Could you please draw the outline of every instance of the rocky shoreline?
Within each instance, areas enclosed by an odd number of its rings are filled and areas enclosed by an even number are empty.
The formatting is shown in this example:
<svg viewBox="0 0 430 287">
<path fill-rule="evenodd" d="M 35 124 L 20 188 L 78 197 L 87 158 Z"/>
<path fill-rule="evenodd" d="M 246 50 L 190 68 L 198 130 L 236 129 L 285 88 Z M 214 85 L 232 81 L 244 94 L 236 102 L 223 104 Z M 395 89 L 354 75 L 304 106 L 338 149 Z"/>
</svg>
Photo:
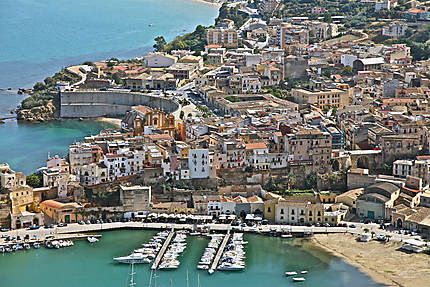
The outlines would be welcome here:
<svg viewBox="0 0 430 287">
<path fill-rule="evenodd" d="M 34 107 L 30 109 L 23 109 L 19 108 L 16 110 L 17 120 L 23 120 L 33 122 L 42 122 L 49 121 L 54 119 L 54 115 L 57 109 L 54 105 L 53 101 L 49 101 L 46 105 Z"/>
</svg>

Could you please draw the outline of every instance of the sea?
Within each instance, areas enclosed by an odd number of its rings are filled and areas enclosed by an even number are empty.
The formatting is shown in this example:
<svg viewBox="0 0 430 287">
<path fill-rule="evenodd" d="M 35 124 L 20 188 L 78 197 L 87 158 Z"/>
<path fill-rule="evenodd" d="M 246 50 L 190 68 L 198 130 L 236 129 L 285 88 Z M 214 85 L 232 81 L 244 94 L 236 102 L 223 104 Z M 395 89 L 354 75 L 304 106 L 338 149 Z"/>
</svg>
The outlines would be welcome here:
<svg viewBox="0 0 430 287">
<path fill-rule="evenodd" d="M 223 272 L 217 271 L 210 276 L 207 271 L 195 269 L 209 241 L 206 237 L 188 237 L 186 249 L 179 259 L 181 263 L 177 270 L 159 271 L 151 275 L 150 266 L 146 264 L 138 265 L 134 267 L 136 287 L 148 286 L 167 287 L 171 286 L 192 287 L 208 287 L 230 286 L 239 287 L 277 286 L 341 287 L 366 287 L 383 286 L 373 281 L 365 274 L 342 260 L 314 247 L 308 242 L 298 239 L 286 239 L 245 234 L 244 240 L 248 241 L 246 248 L 246 270 L 237 272 Z M 32 286 L 55 287 L 80 287 L 84 286 L 123 287 L 129 286 L 130 265 L 113 263 L 112 258 L 129 254 L 133 249 L 137 249 L 154 235 L 156 231 L 119 230 L 103 232 L 100 241 L 94 244 L 90 244 L 86 241 L 76 241 L 74 246 L 61 249 L 47 249 L 43 248 L 17 252 L 13 254 L 0 254 L 0 281 L 2 287 L 23 287 Z M 309 274 L 303 275 L 307 280 L 303 283 L 295 283 L 289 278 L 284 275 L 286 271 L 300 271 L 307 270 Z"/>
<path fill-rule="evenodd" d="M 162 35 L 168 41 L 173 39 L 178 35 L 193 31 L 197 25 L 212 25 L 218 14 L 218 7 L 201 2 L 189 0 L 17 0 L 0 0 L 0 89 L 13 89 L 9 91 L 0 91 L 0 118 L 9 116 L 24 97 L 16 93 L 17 88 L 31 88 L 36 81 L 41 81 L 46 77 L 53 74 L 63 67 L 74 64 L 80 64 L 88 60 L 94 61 L 108 59 L 112 57 L 123 59 L 143 56 L 152 50 L 153 38 Z M 68 145 L 78 140 L 82 140 L 84 136 L 97 133 L 102 129 L 114 126 L 96 121 L 81 122 L 72 120 L 42 124 L 18 123 L 14 120 L 6 120 L 6 124 L 0 124 L 0 162 L 7 162 L 14 170 L 23 172 L 27 175 L 44 165 L 48 155 L 66 154 Z"/>
</svg>

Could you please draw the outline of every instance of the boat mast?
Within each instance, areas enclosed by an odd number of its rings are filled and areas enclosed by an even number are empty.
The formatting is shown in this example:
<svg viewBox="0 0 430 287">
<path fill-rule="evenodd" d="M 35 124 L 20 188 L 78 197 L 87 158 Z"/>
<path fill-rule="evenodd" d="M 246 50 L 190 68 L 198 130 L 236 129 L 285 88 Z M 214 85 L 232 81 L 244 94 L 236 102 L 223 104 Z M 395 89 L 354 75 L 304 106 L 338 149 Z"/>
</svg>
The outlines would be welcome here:
<svg viewBox="0 0 430 287">
<path fill-rule="evenodd" d="M 134 263 L 131 263 L 131 270 L 130 277 L 131 275 L 130 280 L 130 282 L 129 286 L 132 287 L 136 284 L 134 281 L 134 274 L 135 276 L 134 267 Z"/>
</svg>

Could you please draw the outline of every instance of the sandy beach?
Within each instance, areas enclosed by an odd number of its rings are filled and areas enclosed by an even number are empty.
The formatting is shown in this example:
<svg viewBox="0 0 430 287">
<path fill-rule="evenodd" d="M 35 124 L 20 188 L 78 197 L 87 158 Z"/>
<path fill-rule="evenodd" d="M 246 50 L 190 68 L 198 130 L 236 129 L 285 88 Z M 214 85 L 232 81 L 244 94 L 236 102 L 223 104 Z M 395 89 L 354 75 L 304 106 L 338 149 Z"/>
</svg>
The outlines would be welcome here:
<svg viewBox="0 0 430 287">
<path fill-rule="evenodd" d="M 217 3 L 209 1 L 203 0 L 192 0 L 190 1 L 194 1 L 206 4 L 211 5 L 218 7 L 221 7 L 222 5 L 221 3 Z"/>
<path fill-rule="evenodd" d="M 100 117 L 95 119 L 100 121 L 109 123 L 113 125 L 117 128 L 121 128 L 121 119 L 116 118 Z"/>
<path fill-rule="evenodd" d="M 406 287 L 429 286 L 430 278 L 430 255 L 422 253 L 418 254 L 414 253 L 407 253 L 399 250 L 402 244 L 399 242 L 393 242 L 383 243 L 376 241 L 372 241 L 365 243 L 356 241 L 358 235 L 344 234 L 328 234 L 330 235 L 316 234 L 312 240 L 315 245 L 330 252 L 336 256 L 343 258 L 347 262 L 358 267 L 365 273 L 372 277 L 376 281 L 391 286 L 402 286 Z"/>
</svg>

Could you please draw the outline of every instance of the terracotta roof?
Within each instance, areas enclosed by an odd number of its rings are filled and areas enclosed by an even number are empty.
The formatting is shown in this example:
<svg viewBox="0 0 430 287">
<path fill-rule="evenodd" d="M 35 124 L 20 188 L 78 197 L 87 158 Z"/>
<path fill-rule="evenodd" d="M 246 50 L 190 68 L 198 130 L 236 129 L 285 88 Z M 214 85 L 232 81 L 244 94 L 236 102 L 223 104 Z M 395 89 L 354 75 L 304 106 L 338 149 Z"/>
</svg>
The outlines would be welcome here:
<svg viewBox="0 0 430 287">
<path fill-rule="evenodd" d="M 254 143 L 246 144 L 245 146 L 247 150 L 258 149 L 263 149 L 267 148 L 267 145 L 263 142 L 256 142 L 258 143 Z"/>
</svg>

